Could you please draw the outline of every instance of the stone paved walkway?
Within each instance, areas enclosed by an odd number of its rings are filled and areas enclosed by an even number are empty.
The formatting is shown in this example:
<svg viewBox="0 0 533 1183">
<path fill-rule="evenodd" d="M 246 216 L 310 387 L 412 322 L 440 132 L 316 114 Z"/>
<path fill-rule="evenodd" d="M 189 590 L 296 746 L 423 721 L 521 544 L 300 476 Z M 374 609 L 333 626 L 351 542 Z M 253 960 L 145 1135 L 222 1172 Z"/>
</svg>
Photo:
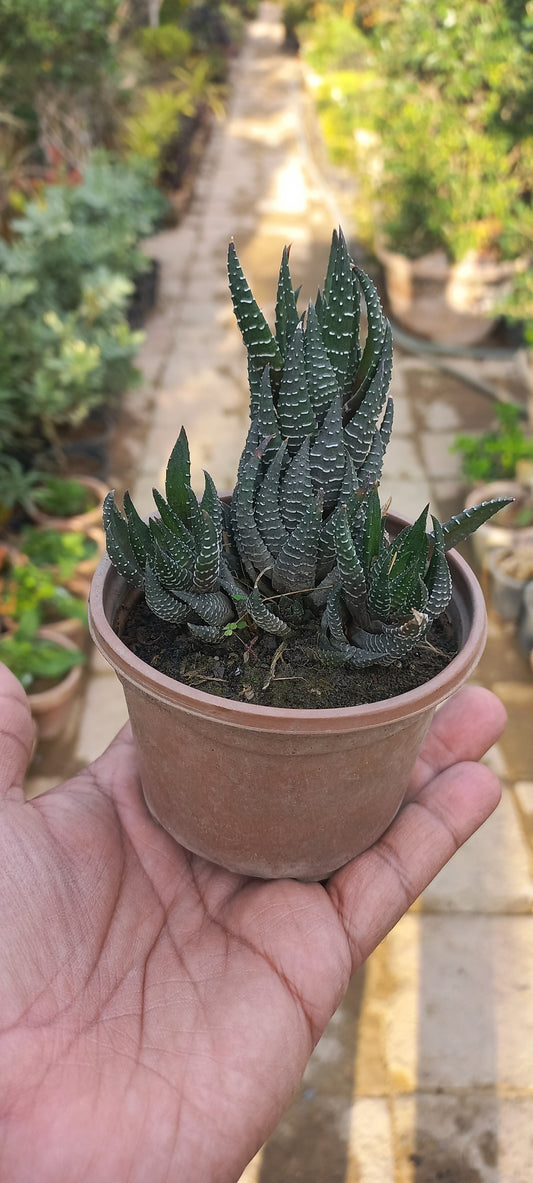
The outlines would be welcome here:
<svg viewBox="0 0 533 1183">
<path fill-rule="evenodd" d="M 494 817 L 441 874 L 354 979 L 347 996 L 314 1053 L 300 1091 L 284 1121 L 242 1177 L 242 1183 L 529 1183 L 533 1180 L 533 732 L 533 681 L 527 661 L 517 653 L 511 633 L 492 619 L 487 652 L 475 677 L 501 695 L 511 716 L 507 734 L 488 758 L 504 780 L 503 804 Z M 201 170 L 191 210 L 178 228 L 159 235 L 146 245 L 162 261 L 162 294 L 140 358 L 146 384 L 126 400 L 114 467 L 118 489 L 128 483 L 142 512 L 151 510 L 151 486 L 161 482 L 166 460 L 182 423 L 187 427 L 198 485 L 205 464 L 221 489 L 231 487 L 246 428 L 248 397 L 242 348 L 227 293 L 224 252 L 233 234 L 246 272 L 267 314 L 272 308 L 274 282 L 282 246 L 292 241 L 292 275 L 312 295 L 323 275 L 332 226 L 341 219 L 347 233 L 353 233 L 351 188 L 338 177 L 333 188 L 315 151 L 298 62 L 280 52 L 282 33 L 275 6 L 264 4 L 248 35 L 235 78 L 235 90 L 226 120 L 216 128 Z M 462 506 L 456 460 L 447 450 L 457 430 L 485 427 L 491 414 L 485 399 L 456 379 L 436 373 L 426 361 L 397 353 L 393 383 L 396 408 L 395 435 L 387 453 L 382 490 L 399 510 L 414 516 L 428 499 L 441 518 Z M 94 655 L 80 728 L 55 768 L 53 751 L 34 764 L 28 791 L 42 791 L 102 751 L 127 716 L 115 675 Z M 476 373 L 503 390 L 525 397 L 515 363 L 475 362 Z"/>
</svg>

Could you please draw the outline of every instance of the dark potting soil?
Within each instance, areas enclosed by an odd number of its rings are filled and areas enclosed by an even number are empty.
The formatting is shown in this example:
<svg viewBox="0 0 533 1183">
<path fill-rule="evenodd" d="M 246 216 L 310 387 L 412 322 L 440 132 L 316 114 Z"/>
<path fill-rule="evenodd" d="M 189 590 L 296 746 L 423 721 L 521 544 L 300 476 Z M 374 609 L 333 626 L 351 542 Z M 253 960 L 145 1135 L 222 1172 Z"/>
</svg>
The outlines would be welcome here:
<svg viewBox="0 0 533 1183">
<path fill-rule="evenodd" d="M 116 623 L 116 630 L 121 639 L 136 656 L 165 675 L 211 694 L 265 706 L 299 709 L 340 708 L 388 699 L 420 686 L 441 672 L 456 654 L 458 646 L 454 627 L 446 613 L 434 623 L 426 639 L 407 656 L 388 665 L 358 669 L 326 662 L 318 650 L 319 632 L 313 625 L 304 636 L 288 637 L 282 646 L 279 638 L 264 633 L 254 634 L 248 629 L 236 630 L 233 635 L 216 644 L 203 643 L 192 637 L 186 629 L 160 620 L 149 611 L 144 600 L 140 599 L 123 620 Z"/>
</svg>

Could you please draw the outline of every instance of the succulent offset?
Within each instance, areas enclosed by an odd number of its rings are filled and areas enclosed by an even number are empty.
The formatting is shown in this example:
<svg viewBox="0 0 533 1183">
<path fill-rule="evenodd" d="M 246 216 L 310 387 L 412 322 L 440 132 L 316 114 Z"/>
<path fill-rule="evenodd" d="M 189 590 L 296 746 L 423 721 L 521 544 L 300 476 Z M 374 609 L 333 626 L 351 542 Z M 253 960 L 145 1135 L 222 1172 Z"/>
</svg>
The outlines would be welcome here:
<svg viewBox="0 0 533 1183">
<path fill-rule="evenodd" d="M 392 425 L 393 405 L 388 393 L 392 369 L 392 333 L 370 278 L 353 263 L 341 230 L 334 233 L 324 288 L 301 316 L 290 274 L 288 248 L 282 253 L 273 333 L 247 285 L 233 243 L 229 246 L 228 269 L 231 296 L 248 357 L 251 421 L 230 506 L 222 505 L 208 473 L 201 502 L 191 489 L 189 451 L 183 428 L 167 465 L 165 497 L 153 490 L 158 516 L 143 523 L 126 493 L 123 517 L 109 493 L 103 512 L 110 560 L 129 583 L 143 589 L 148 607 L 156 615 L 179 626 L 185 625 L 199 640 L 217 641 L 244 620 L 253 629 L 281 636 L 297 633 L 316 620 L 322 652 L 329 660 L 362 666 L 393 661 L 410 652 L 448 605 L 453 589 L 445 551 L 463 540 L 507 502 L 503 499 L 487 502 L 440 525 L 433 516 L 431 532 L 427 532 L 427 506 L 415 523 L 391 538 L 376 490 Z M 368 327 L 363 347 L 359 328 L 362 302 Z"/>
</svg>

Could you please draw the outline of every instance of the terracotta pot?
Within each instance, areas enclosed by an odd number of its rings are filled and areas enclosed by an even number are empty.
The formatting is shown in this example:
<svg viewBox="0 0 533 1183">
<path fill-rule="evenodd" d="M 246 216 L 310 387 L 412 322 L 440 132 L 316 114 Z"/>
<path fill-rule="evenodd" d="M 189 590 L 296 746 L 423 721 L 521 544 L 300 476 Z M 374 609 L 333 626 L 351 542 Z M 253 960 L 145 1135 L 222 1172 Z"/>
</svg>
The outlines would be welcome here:
<svg viewBox="0 0 533 1183">
<path fill-rule="evenodd" d="M 105 551 L 105 533 L 102 527 L 94 526 L 84 531 L 88 538 L 96 543 L 97 548 L 94 554 L 78 563 L 75 573 L 71 578 L 65 581 L 65 587 L 73 594 L 86 599 L 89 593 L 91 580 Z"/>
<path fill-rule="evenodd" d="M 270 708 L 216 697 L 168 678 L 132 654 L 111 627 L 119 607 L 128 605 L 136 595 L 104 557 L 94 577 L 89 602 L 89 624 L 95 644 L 114 668 L 123 686 L 137 748 L 141 779 L 147 804 L 155 818 L 186 848 L 234 871 L 264 878 L 293 877 L 313 881 L 323 879 L 376 841 L 389 825 L 401 805 L 416 758 L 436 707 L 467 679 L 483 651 L 486 634 L 486 613 L 481 589 L 465 561 L 455 553 L 449 554 L 455 585 L 451 610 L 460 638 L 461 650 L 445 670 L 420 688 L 386 701 L 351 708 L 308 710 Z M 398 530 L 405 521 L 389 518 Z"/>
<path fill-rule="evenodd" d="M 74 666 L 58 684 L 46 690 L 35 693 L 28 693 L 28 700 L 36 726 L 38 739 L 53 740 L 64 733 L 75 704 L 75 700 L 82 676 L 82 666 Z M 38 635 L 43 638 L 53 641 L 67 649 L 74 650 L 79 648 L 72 640 L 53 628 L 41 628 Z"/>
<path fill-rule="evenodd" d="M 481 567 L 487 567 L 490 550 L 495 547 L 503 547 L 507 549 L 519 545 L 533 545 L 533 525 L 520 527 L 512 525 L 508 520 L 509 512 L 506 508 L 498 513 L 489 521 L 482 524 L 471 537 L 471 544 L 477 560 Z M 464 508 L 469 509 L 482 502 L 501 497 L 513 497 L 518 504 L 531 500 L 531 490 L 517 481 L 510 479 L 475 486 L 467 496 Z"/>
<path fill-rule="evenodd" d="M 526 584 L 523 590 L 518 629 L 518 641 L 520 649 L 526 654 L 533 654 L 533 580 Z"/>
<path fill-rule="evenodd" d="M 491 578 L 491 597 L 492 605 L 502 620 L 517 622 L 520 616 L 524 594 L 524 590 L 527 584 L 533 577 L 533 546 L 530 551 L 528 563 L 524 565 L 524 571 L 529 572 L 520 577 L 506 569 L 505 561 L 519 556 L 519 549 L 495 547 L 490 550 L 487 559 L 487 563 Z"/>
<path fill-rule="evenodd" d="M 497 323 L 492 309 L 510 290 L 513 276 L 523 268 L 523 260 L 500 262 L 479 258 L 471 251 L 461 262 L 450 264 L 443 250 L 437 250 L 415 260 L 381 246 L 375 251 L 384 268 L 388 299 L 394 316 L 412 334 L 444 345 L 470 346 L 482 341 Z"/>
<path fill-rule="evenodd" d="M 96 501 L 94 507 L 84 513 L 68 517 L 55 517 L 46 513 L 35 506 L 31 511 L 32 520 L 37 524 L 47 528 L 63 532 L 84 531 L 96 526 L 101 526 L 103 502 L 109 490 L 108 486 L 101 481 L 93 477 L 82 475 L 75 475 L 72 479 L 76 480 L 94 496 Z"/>
</svg>

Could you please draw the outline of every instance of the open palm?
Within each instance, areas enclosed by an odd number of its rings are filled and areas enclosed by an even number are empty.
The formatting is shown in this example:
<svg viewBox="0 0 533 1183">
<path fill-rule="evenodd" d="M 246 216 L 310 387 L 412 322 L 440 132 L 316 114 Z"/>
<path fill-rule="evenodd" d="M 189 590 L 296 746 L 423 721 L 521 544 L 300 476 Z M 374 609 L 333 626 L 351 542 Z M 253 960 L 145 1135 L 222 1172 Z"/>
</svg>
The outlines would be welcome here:
<svg viewBox="0 0 533 1183">
<path fill-rule="evenodd" d="M 2 957 L 0 976 L 0 1177 L 13 1183 L 172 1183 L 232 1183 L 277 1123 L 299 1081 L 313 1047 L 343 995 L 351 975 L 451 855 L 496 806 L 500 789 L 489 770 L 474 763 L 503 729 L 504 710 L 487 690 L 468 688 L 438 712 L 413 777 L 410 799 L 380 842 L 321 886 L 286 880 L 266 883 L 228 873 L 179 847 L 150 817 L 142 799 L 132 741 L 126 727 L 99 761 L 72 780 L 31 803 L 24 803 L 21 787 L 33 730 L 21 685 L 0 666 L 2 787 L 0 825 Z"/>
</svg>

